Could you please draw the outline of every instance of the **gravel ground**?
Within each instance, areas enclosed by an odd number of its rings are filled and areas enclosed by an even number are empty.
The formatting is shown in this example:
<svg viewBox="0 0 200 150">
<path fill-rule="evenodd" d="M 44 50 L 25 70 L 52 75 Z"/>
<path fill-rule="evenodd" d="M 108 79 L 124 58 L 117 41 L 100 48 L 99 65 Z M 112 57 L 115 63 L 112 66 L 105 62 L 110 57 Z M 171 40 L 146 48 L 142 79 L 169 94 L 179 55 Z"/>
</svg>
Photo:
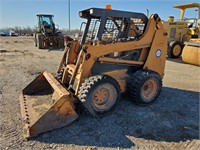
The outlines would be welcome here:
<svg viewBox="0 0 200 150">
<path fill-rule="evenodd" d="M 122 97 L 114 112 L 103 118 L 93 118 L 84 114 L 80 114 L 79 118 L 73 123 L 65 127 L 50 132 L 44 133 L 28 141 L 23 139 L 22 134 L 22 129 L 19 99 L 19 92 L 41 72 L 47 70 L 53 73 L 55 72 L 62 56 L 62 51 L 56 50 L 49 51 L 45 50 L 38 50 L 34 46 L 32 37 L 0 37 L 0 149 L 20 149 L 24 150 L 33 149 L 56 149 L 60 150 L 69 149 L 85 149 L 89 150 L 96 149 L 171 149 L 200 149 L 199 130 L 199 107 L 200 71 L 199 67 L 182 63 L 181 59 L 175 60 L 167 59 L 166 68 L 163 89 L 158 99 L 153 105 L 142 107 L 136 105 L 127 98 Z"/>
</svg>

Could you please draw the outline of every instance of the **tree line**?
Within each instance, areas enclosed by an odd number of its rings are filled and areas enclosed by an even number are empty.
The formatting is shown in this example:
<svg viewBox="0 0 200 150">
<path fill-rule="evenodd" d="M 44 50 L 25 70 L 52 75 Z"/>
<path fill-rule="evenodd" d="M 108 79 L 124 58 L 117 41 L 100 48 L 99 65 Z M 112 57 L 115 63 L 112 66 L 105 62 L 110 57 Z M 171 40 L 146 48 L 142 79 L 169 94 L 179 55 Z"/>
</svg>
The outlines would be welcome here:
<svg viewBox="0 0 200 150">
<path fill-rule="evenodd" d="M 0 31 L 8 31 L 12 30 L 16 32 L 17 34 L 22 35 L 31 35 L 37 31 L 37 28 L 35 27 L 29 27 L 31 26 L 24 27 L 17 26 L 13 27 L 8 27 L 0 28 Z M 73 29 L 69 31 L 69 30 L 64 28 L 59 30 L 61 31 L 61 32 L 66 35 L 73 36 L 77 33 L 79 33 L 79 30 L 77 29 Z"/>
<path fill-rule="evenodd" d="M 31 35 L 32 34 L 36 31 L 36 28 L 32 28 L 28 26 L 26 27 L 14 26 L 16 27 L 5 27 L 0 29 L 2 31 L 8 31 L 12 30 L 19 34 L 19 35 L 23 35 L 27 34 Z"/>
</svg>

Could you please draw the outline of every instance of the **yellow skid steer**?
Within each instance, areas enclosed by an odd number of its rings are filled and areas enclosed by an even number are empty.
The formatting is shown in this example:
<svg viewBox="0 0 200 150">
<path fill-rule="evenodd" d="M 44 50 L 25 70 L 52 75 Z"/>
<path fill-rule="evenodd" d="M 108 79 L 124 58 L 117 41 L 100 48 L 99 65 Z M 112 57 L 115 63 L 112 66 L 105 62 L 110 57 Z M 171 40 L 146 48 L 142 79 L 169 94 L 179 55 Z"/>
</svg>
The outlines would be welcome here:
<svg viewBox="0 0 200 150">
<path fill-rule="evenodd" d="M 127 92 L 132 100 L 139 104 L 147 105 L 155 101 L 160 93 L 162 86 L 162 79 L 164 75 L 164 71 L 166 58 L 167 40 L 167 34 L 163 27 L 162 21 L 157 14 L 151 15 L 149 19 L 143 13 L 129 12 L 109 9 L 91 8 L 79 12 L 79 16 L 88 20 L 80 25 L 85 28 L 80 30 L 82 37 L 73 41 L 69 41 L 66 47 L 60 64 L 57 72 L 55 76 L 45 71 L 34 80 L 24 89 L 20 95 L 21 110 L 25 137 L 32 137 L 44 132 L 65 126 L 73 122 L 78 116 L 77 112 L 80 108 L 75 104 L 79 103 L 86 108 L 84 109 L 94 116 L 103 116 L 113 110 L 120 98 L 120 93 Z"/>
</svg>

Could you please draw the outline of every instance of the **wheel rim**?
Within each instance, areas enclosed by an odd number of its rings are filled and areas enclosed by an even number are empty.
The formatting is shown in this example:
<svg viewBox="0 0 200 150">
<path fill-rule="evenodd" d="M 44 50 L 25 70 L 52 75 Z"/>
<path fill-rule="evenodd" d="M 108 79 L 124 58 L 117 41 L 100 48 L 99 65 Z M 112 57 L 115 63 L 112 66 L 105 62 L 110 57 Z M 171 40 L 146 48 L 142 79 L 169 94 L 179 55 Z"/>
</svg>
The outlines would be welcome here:
<svg viewBox="0 0 200 150">
<path fill-rule="evenodd" d="M 174 46 L 173 51 L 173 55 L 177 56 L 180 55 L 181 51 L 181 46 L 178 44 Z"/>
<path fill-rule="evenodd" d="M 158 88 L 157 82 L 155 80 L 151 79 L 150 79 L 146 81 L 142 88 L 141 93 L 142 97 L 144 98 L 145 102 L 150 102 L 155 96 L 157 92 Z"/>
<path fill-rule="evenodd" d="M 109 84 L 106 84 L 102 85 L 96 88 L 93 94 L 92 99 L 94 107 L 95 110 L 99 111 L 103 111 L 108 110 L 113 106 L 115 102 L 117 97 L 116 98 L 117 93 L 115 88 L 111 85 Z"/>
</svg>

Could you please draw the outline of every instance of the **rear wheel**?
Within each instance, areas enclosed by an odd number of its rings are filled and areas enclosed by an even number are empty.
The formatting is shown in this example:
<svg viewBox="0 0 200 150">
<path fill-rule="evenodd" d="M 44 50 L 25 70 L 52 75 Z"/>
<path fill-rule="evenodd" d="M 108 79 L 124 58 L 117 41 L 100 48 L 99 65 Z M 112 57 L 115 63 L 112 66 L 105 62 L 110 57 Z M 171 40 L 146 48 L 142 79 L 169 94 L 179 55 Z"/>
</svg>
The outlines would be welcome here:
<svg viewBox="0 0 200 150">
<path fill-rule="evenodd" d="M 168 46 L 168 48 L 167 53 L 169 58 L 179 58 L 181 56 L 183 47 L 182 43 L 178 41 L 171 41 Z"/>
<path fill-rule="evenodd" d="M 111 77 L 106 75 L 98 75 L 89 78 L 83 82 L 82 87 L 81 85 L 80 90 L 78 96 L 83 105 L 89 113 L 93 115 L 94 116 L 103 116 L 107 114 L 112 110 L 113 110 L 116 105 L 117 101 L 118 102 L 120 95 L 120 89 L 119 85 L 117 81 Z"/>
<path fill-rule="evenodd" d="M 42 34 L 36 34 L 36 37 L 37 45 L 39 49 L 43 49 L 44 47 L 44 40 L 42 39 L 44 39 Z"/>
<path fill-rule="evenodd" d="M 56 35 L 57 43 L 56 47 L 59 48 L 64 48 L 64 36 L 61 32 L 57 32 Z"/>
<path fill-rule="evenodd" d="M 58 38 L 58 48 L 64 48 L 64 36 L 61 36 L 61 34 Z"/>
<path fill-rule="evenodd" d="M 150 71 L 140 70 L 133 74 L 128 81 L 127 86 L 127 91 L 131 99 L 132 100 L 139 104 L 145 105 L 150 104 L 155 101 L 160 93 L 162 86 L 162 81 L 160 75 L 154 72 Z"/>
</svg>

